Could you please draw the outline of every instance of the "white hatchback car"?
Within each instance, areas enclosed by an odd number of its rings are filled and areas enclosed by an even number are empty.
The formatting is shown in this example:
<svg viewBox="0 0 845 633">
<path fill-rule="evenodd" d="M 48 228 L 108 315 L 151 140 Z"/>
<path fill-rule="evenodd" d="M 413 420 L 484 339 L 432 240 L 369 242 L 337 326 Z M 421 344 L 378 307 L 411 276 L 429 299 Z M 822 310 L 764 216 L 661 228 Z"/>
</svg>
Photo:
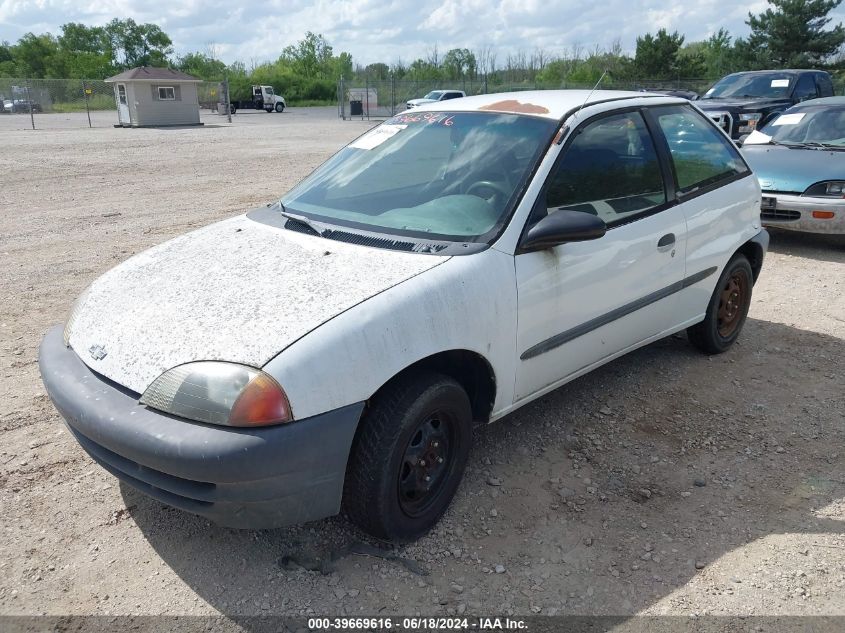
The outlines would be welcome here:
<svg viewBox="0 0 845 633">
<path fill-rule="evenodd" d="M 682 329 L 706 353 L 724 352 L 740 335 L 769 239 L 760 225 L 760 187 L 730 139 L 687 100 L 641 93 L 552 91 L 483 96 L 426 106 L 390 119 L 352 142 L 276 203 L 193 232 L 138 254 L 96 280 L 78 299 L 65 326 L 48 331 L 40 350 L 40 368 L 48 393 L 82 447 L 112 474 L 156 499 L 229 526 L 261 528 L 319 519 L 345 510 L 353 521 L 378 538 L 414 539 L 435 524 L 456 491 L 469 454 L 473 422 L 490 422 L 620 355 Z"/>
</svg>

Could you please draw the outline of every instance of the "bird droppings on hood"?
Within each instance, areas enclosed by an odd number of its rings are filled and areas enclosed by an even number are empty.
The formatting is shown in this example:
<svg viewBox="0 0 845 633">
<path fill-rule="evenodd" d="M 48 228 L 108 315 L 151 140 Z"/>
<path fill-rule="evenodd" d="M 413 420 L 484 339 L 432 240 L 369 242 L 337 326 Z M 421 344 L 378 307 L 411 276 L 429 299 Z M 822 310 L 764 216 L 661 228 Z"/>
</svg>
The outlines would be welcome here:
<svg viewBox="0 0 845 633">
<path fill-rule="evenodd" d="M 480 107 L 479 110 L 508 112 L 530 114 L 548 114 L 550 109 L 535 104 L 523 103 L 514 99 L 497 102 Z"/>
</svg>

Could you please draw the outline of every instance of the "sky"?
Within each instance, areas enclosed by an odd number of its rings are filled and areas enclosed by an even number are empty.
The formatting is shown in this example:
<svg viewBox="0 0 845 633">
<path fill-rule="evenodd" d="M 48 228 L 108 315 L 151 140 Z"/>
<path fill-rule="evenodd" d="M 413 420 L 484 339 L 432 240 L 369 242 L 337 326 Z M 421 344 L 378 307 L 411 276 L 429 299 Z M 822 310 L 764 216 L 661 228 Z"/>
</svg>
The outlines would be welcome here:
<svg viewBox="0 0 845 633">
<path fill-rule="evenodd" d="M 685 34 L 687 42 L 704 39 L 722 27 L 735 36 L 746 36 L 749 29 L 744 23 L 749 11 L 757 14 L 766 8 L 766 0 L 735 3 L 718 0 L 577 0 L 266 0 L 246 4 L 217 0 L 88 0 L 0 0 L 0 40 L 16 41 L 23 33 L 59 32 L 59 26 L 70 21 L 100 26 L 115 17 L 157 24 L 172 38 L 176 55 L 194 51 L 206 52 L 212 43 L 217 57 L 227 63 L 238 60 L 250 65 L 277 59 L 283 48 L 300 40 L 307 31 L 323 34 L 336 52 L 350 52 L 355 64 L 410 62 L 419 57 L 427 58 L 436 46 L 441 56 L 450 48 L 493 49 L 500 65 L 509 53 L 542 49 L 550 56 L 563 55 L 577 46 L 584 50 L 610 46 L 617 38 L 626 52 L 633 53 L 637 36 L 664 27 Z M 845 8 L 841 7 L 832 14 L 834 22 L 845 21 Z"/>
</svg>

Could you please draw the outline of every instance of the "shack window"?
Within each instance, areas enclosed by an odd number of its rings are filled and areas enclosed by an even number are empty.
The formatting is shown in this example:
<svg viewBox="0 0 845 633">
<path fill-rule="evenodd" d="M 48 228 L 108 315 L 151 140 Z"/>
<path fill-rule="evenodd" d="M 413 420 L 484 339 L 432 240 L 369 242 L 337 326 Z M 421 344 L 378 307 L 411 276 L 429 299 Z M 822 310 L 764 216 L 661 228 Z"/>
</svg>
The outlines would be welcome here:
<svg viewBox="0 0 845 633">
<path fill-rule="evenodd" d="M 158 90 L 159 100 L 175 100 L 175 87 L 158 86 Z"/>
</svg>

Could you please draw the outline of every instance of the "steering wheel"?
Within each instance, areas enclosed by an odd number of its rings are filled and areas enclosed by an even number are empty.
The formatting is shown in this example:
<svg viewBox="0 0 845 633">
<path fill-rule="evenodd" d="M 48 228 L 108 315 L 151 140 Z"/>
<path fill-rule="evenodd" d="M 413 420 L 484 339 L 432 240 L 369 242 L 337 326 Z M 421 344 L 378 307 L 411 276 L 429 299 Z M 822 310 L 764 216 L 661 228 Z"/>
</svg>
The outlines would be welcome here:
<svg viewBox="0 0 845 633">
<path fill-rule="evenodd" d="M 487 201 L 494 206 L 498 206 L 500 195 L 503 201 L 508 199 L 512 192 L 503 184 L 496 181 L 486 180 L 482 180 L 474 183 L 467 188 L 466 195 L 474 195 Z M 485 196 L 475 192 L 482 192 L 486 189 L 492 191 L 492 195 Z"/>
</svg>

